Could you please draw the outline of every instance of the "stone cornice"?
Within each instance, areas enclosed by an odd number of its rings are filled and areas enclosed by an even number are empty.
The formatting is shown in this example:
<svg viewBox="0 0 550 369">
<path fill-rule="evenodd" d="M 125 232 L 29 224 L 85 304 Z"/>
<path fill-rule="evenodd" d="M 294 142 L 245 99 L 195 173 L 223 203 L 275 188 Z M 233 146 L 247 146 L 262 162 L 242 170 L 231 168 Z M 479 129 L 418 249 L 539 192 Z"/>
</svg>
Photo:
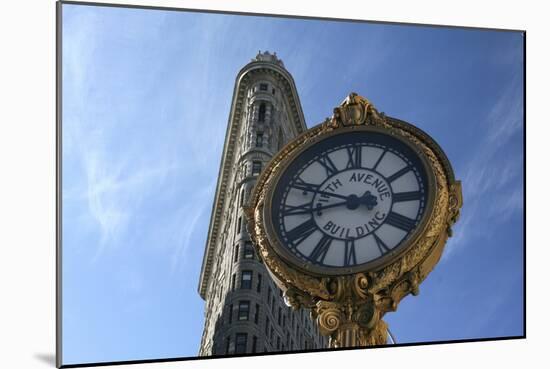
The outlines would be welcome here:
<svg viewBox="0 0 550 369">
<path fill-rule="evenodd" d="M 207 241 L 203 258 L 198 289 L 200 296 L 205 299 L 217 242 L 219 237 L 221 221 L 232 168 L 235 158 L 236 143 L 242 120 L 242 114 L 245 108 L 247 87 L 256 74 L 269 74 L 284 85 L 283 92 L 290 106 L 290 117 L 295 128 L 296 133 L 300 134 L 307 129 L 303 113 L 293 78 L 288 71 L 281 66 L 268 61 L 252 61 L 240 70 L 237 76 L 233 94 L 231 109 L 226 134 L 221 162 L 219 171 L 215 197 L 212 209 Z"/>
</svg>

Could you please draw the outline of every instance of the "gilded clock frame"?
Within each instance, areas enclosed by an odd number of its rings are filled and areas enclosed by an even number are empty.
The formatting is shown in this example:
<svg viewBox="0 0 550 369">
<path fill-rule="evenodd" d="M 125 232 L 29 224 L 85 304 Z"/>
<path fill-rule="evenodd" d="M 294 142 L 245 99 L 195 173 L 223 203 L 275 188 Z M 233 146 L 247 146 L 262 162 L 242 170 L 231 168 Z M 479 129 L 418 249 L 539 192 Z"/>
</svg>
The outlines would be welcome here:
<svg viewBox="0 0 550 369">
<path fill-rule="evenodd" d="M 315 135 L 302 144 L 297 146 L 279 161 L 279 165 L 272 176 L 266 184 L 266 190 L 264 199 L 263 216 L 266 234 L 270 241 L 270 245 L 276 253 L 288 263 L 305 273 L 309 273 L 315 276 L 332 275 L 343 275 L 377 269 L 386 265 L 403 253 L 419 238 L 427 223 L 433 207 L 436 189 L 435 185 L 435 176 L 422 151 L 405 140 L 393 134 L 391 136 L 403 143 L 417 155 L 426 174 L 428 191 L 426 198 L 426 205 L 421 220 L 415 230 L 399 243 L 397 247 L 380 257 L 368 262 L 350 267 L 327 267 L 301 261 L 295 256 L 281 243 L 274 227 L 271 211 L 274 192 L 282 176 L 295 159 L 310 148 L 320 142 L 335 136 L 355 132 L 388 134 L 388 131 L 380 127 L 365 125 L 353 125 Z"/>
<path fill-rule="evenodd" d="M 395 311 L 401 299 L 411 293 L 415 296 L 419 291 L 419 286 L 439 261 L 447 238 L 452 235 L 451 227 L 458 219 L 462 202 L 461 182 L 455 180 L 451 165 L 441 149 L 434 140 L 421 130 L 408 123 L 379 113 L 367 99 L 352 92 L 325 122 L 307 131 L 290 142 L 272 159 L 257 181 L 249 206 L 245 208 L 250 235 L 260 256 L 277 285 L 283 290 L 286 302 L 294 308 L 305 307 L 311 309 L 312 318 L 317 320 L 321 333 L 330 336 L 330 347 L 386 344 L 387 326 L 382 318 L 386 312 Z M 425 168 L 428 180 L 428 199 L 423 218 L 414 233 L 390 256 L 354 267 L 344 273 L 327 273 L 317 267 L 312 268 L 305 263 L 296 266 L 297 257 L 290 259 L 283 257 L 279 251 L 284 249 L 274 231 L 271 219 L 271 197 L 278 180 L 291 161 L 309 147 L 329 136 L 353 130 L 382 131 L 408 144 L 418 155 Z"/>
</svg>

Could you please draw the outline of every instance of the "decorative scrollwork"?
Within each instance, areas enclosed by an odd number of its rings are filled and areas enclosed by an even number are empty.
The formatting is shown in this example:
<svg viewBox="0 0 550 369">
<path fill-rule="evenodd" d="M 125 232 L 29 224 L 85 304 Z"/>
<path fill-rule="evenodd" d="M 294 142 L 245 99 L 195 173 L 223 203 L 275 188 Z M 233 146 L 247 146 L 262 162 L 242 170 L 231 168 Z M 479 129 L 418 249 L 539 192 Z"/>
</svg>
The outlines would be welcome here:
<svg viewBox="0 0 550 369">
<path fill-rule="evenodd" d="M 314 306 L 315 302 L 311 295 L 297 289 L 293 287 L 285 288 L 283 285 L 283 291 L 284 289 L 283 295 L 285 303 L 289 306 L 295 310 L 303 307 L 310 308 Z"/>
<path fill-rule="evenodd" d="M 367 275 L 363 273 L 358 273 L 353 276 L 353 285 L 355 293 L 361 298 L 366 299 L 368 296 L 368 291 L 369 283 Z"/>
<path fill-rule="evenodd" d="M 372 329 L 364 330 L 359 334 L 359 346 L 374 346 L 385 345 L 387 342 L 387 335 L 388 337 L 387 331 L 388 327 L 386 323 L 382 320 L 378 320 L 375 325 Z"/>
<path fill-rule="evenodd" d="M 325 335 L 329 335 L 337 329 L 338 329 L 342 321 L 341 314 L 338 304 L 323 302 L 319 302 L 316 307 L 317 319 L 321 333 Z"/>
<path fill-rule="evenodd" d="M 373 304 L 366 303 L 361 305 L 356 312 L 353 320 L 357 322 L 362 328 L 372 329 L 378 320 L 378 313 Z"/>
<path fill-rule="evenodd" d="M 364 125 L 381 125 L 384 119 L 382 115 L 377 111 L 372 103 L 365 98 L 360 96 L 352 91 L 346 98 L 339 107 L 336 107 L 333 112 L 333 116 L 324 122 L 323 127 L 325 131 L 329 131 L 341 127 Z"/>
<path fill-rule="evenodd" d="M 452 184 L 450 188 L 450 192 L 448 210 L 447 233 L 450 238 L 452 235 L 452 231 L 451 226 L 457 222 L 460 214 L 460 208 L 462 207 L 463 199 L 462 197 L 461 182 L 457 181 Z"/>
</svg>

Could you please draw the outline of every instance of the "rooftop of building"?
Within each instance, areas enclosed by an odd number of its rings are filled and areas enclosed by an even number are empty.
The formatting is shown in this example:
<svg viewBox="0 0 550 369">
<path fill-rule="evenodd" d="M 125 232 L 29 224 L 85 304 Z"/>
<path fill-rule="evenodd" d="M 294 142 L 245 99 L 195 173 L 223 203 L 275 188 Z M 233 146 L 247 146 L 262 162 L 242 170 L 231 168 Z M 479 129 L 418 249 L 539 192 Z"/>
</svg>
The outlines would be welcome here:
<svg viewBox="0 0 550 369">
<path fill-rule="evenodd" d="M 251 60 L 252 62 L 257 61 L 264 61 L 273 63 L 280 66 L 284 68 L 284 64 L 282 60 L 278 58 L 276 52 L 271 53 L 267 51 L 261 52 L 260 50 L 256 56 L 256 57 Z"/>
</svg>

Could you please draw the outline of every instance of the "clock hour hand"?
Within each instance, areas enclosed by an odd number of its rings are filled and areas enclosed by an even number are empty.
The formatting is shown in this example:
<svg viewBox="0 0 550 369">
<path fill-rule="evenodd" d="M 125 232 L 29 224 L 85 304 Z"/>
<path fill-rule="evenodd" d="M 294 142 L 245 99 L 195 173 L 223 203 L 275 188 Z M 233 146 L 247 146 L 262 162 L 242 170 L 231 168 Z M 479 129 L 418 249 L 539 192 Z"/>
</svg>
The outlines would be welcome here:
<svg viewBox="0 0 550 369">
<path fill-rule="evenodd" d="M 370 191 L 366 191 L 363 196 L 359 197 L 353 194 L 345 197 L 346 201 L 328 205 L 322 206 L 319 202 L 316 206 L 315 210 L 317 211 L 317 215 L 322 215 L 321 210 L 342 205 L 346 205 L 347 208 L 351 210 L 355 210 L 362 204 L 366 205 L 367 209 L 371 210 L 378 204 L 376 196 L 372 195 Z"/>
</svg>

